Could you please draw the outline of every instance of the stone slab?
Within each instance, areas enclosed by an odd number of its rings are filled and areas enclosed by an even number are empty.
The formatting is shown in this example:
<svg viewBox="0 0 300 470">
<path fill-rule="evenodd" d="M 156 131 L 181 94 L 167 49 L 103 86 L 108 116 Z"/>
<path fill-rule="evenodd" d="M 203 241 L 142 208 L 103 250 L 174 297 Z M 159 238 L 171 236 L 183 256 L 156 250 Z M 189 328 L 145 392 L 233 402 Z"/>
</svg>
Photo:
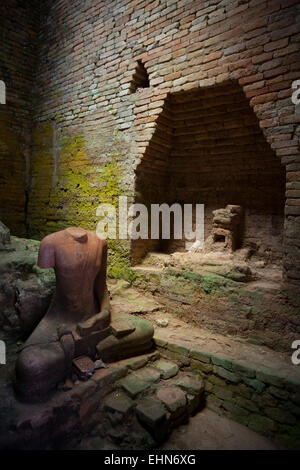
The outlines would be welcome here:
<svg viewBox="0 0 300 470">
<path fill-rule="evenodd" d="M 190 394 L 195 395 L 201 396 L 203 394 L 204 390 L 204 381 L 201 379 L 198 380 L 189 376 L 185 376 L 180 378 L 179 378 L 174 381 L 174 384 L 179 387 L 184 391 Z"/>
<path fill-rule="evenodd" d="M 160 379 L 161 375 L 161 372 L 157 369 L 153 367 L 149 366 L 139 370 L 138 372 L 134 372 L 134 375 L 141 379 L 152 383 L 156 382 Z"/>
<path fill-rule="evenodd" d="M 133 374 L 129 375 L 131 376 L 124 378 L 121 382 L 120 380 L 120 384 L 125 391 L 133 398 L 134 398 L 140 393 L 144 391 L 150 387 L 150 383 L 141 379 L 137 377 Z"/>
<path fill-rule="evenodd" d="M 178 374 L 179 369 L 178 365 L 174 363 L 166 361 L 159 361 L 154 364 L 154 365 L 161 373 L 163 379 L 168 379 Z"/>
<path fill-rule="evenodd" d="M 152 429 L 156 429 L 160 426 L 162 422 L 166 420 L 167 416 L 166 410 L 163 405 L 160 401 L 150 397 L 143 400 L 137 405 L 136 412 L 139 419 L 148 426 Z"/>
</svg>

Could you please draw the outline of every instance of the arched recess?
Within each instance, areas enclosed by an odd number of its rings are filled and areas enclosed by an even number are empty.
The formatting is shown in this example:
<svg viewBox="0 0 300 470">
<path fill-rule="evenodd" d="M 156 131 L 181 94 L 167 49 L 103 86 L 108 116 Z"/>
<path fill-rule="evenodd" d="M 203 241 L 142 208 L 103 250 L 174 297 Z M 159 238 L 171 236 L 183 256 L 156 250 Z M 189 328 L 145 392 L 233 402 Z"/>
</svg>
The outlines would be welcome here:
<svg viewBox="0 0 300 470">
<path fill-rule="evenodd" d="M 244 94 L 241 86 L 236 82 L 228 82 L 213 87 L 192 90 L 168 95 L 165 101 L 163 110 L 157 120 L 156 129 L 136 170 L 136 200 L 149 206 L 153 203 L 205 204 L 205 237 L 209 235 L 212 225 L 212 211 L 230 204 L 238 204 L 244 208 L 244 223 L 243 246 L 251 246 L 260 254 L 270 260 L 280 263 L 282 258 L 282 245 L 285 195 L 285 169 L 260 130 L 258 119 Z M 147 252 L 152 251 L 172 252 L 185 250 L 185 240 L 132 240 L 132 264 L 140 261 Z"/>
</svg>

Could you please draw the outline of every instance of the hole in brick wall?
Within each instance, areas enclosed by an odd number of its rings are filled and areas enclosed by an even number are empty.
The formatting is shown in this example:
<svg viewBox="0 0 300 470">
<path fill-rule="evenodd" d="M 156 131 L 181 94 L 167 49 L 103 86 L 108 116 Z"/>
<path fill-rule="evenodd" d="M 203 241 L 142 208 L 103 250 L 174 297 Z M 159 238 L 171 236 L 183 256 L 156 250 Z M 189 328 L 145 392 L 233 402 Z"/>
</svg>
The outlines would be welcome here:
<svg viewBox="0 0 300 470">
<path fill-rule="evenodd" d="M 231 205 L 240 205 L 243 211 L 243 221 L 241 229 L 241 247 L 257 246 L 258 253 L 281 264 L 285 189 L 285 169 L 266 140 L 259 126 L 259 122 L 241 88 L 237 83 L 231 82 L 218 86 L 170 95 L 165 101 L 163 109 L 157 121 L 157 126 L 141 162 L 136 170 L 136 192 L 139 196 L 138 202 L 142 202 L 148 206 L 153 203 L 205 204 L 205 240 L 211 235 L 213 226 L 213 211 Z M 137 263 L 149 252 L 157 251 L 167 253 L 185 251 L 186 240 L 132 240 L 132 263 Z"/>
<path fill-rule="evenodd" d="M 225 236 L 221 235 L 214 235 L 214 242 L 219 243 L 225 243 Z"/>
<path fill-rule="evenodd" d="M 148 74 L 146 69 L 143 63 L 139 60 L 136 67 L 132 80 L 132 82 L 130 87 L 130 91 L 131 93 L 135 93 L 138 89 L 142 88 L 146 88 L 150 86 Z"/>
</svg>

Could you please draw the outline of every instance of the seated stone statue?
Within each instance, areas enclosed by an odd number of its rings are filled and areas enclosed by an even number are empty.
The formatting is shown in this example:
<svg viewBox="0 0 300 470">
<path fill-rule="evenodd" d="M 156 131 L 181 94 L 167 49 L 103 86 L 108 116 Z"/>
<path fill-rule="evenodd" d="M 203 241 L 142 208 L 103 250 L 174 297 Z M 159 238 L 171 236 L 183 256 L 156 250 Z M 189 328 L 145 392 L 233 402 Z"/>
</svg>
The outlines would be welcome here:
<svg viewBox="0 0 300 470">
<path fill-rule="evenodd" d="M 50 307 L 44 317 L 28 339 L 20 353 L 16 365 L 16 390 L 20 395 L 33 399 L 44 395 L 67 377 L 71 371 L 73 359 L 83 355 L 88 356 L 92 359 L 99 358 L 110 362 L 149 350 L 152 346 L 153 326 L 148 322 L 129 315 L 111 314 L 109 294 L 106 283 L 107 243 L 105 239 L 101 239 L 94 233 L 80 228 L 72 227 L 46 236 L 41 242 L 39 251 L 38 264 L 40 268 L 54 268 L 56 276 L 56 291 Z"/>
</svg>

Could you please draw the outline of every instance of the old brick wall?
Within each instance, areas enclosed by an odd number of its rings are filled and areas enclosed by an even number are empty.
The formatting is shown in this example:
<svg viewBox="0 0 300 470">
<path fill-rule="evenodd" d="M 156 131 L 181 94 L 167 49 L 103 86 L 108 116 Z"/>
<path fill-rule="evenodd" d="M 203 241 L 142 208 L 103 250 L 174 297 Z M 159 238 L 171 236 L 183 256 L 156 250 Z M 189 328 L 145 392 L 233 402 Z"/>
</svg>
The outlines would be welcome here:
<svg viewBox="0 0 300 470">
<path fill-rule="evenodd" d="M 104 200 L 116 203 L 119 191 L 134 198 L 135 170 L 141 161 L 149 157 L 149 146 L 168 96 L 180 92 L 208 88 L 230 82 L 242 87 L 249 104 L 257 118 L 267 144 L 259 159 L 270 158 L 275 172 L 275 155 L 286 167 L 287 190 L 284 249 L 285 259 L 285 275 L 290 285 L 299 286 L 300 276 L 300 216 L 299 117 L 291 100 L 292 84 L 300 76 L 299 45 L 300 37 L 299 2 L 295 0 L 204 1 L 172 0 L 121 0 L 112 2 L 96 0 L 78 1 L 57 0 L 48 3 L 49 11 L 44 18 L 39 38 L 40 51 L 37 78 L 37 88 L 40 99 L 35 111 L 35 128 L 32 183 L 28 212 L 31 235 L 38 236 L 71 223 L 96 228 L 95 206 Z M 157 151 L 147 167 L 152 174 L 153 187 L 160 187 L 165 165 L 161 153 L 168 148 L 167 130 L 158 142 Z M 138 60 L 142 62 L 148 74 L 149 87 L 135 89 L 133 85 Z M 117 248 L 125 259 L 129 244 Z"/>
<path fill-rule="evenodd" d="M 188 204 L 205 203 L 205 237 L 209 236 L 212 226 L 212 211 L 231 203 L 242 205 L 244 212 L 243 244 L 258 248 L 260 253 L 274 260 L 282 259 L 282 247 L 285 177 L 284 167 L 265 139 L 259 126 L 258 120 L 250 106 L 239 84 L 230 83 L 206 88 L 191 92 L 177 93 L 166 100 L 163 111 L 157 121 L 156 130 L 147 149 L 137 172 L 137 186 L 147 199 L 153 202 L 160 189 L 160 202 Z M 168 251 L 185 250 L 184 239 L 161 243 L 160 249 Z M 142 241 L 134 242 L 134 254 L 140 256 Z M 154 194 L 149 194 L 150 188 L 155 188 Z M 165 174 L 165 181 L 160 180 Z M 145 239 L 144 246 L 148 245 Z"/>
<path fill-rule="evenodd" d="M 35 44 L 39 19 L 36 1 L 32 0 L 25 2 L 14 0 L 7 1 L 3 0 L 0 5 L 0 16 L 1 20 L 0 33 L 0 80 L 4 81 L 6 86 L 6 104 L 0 104 L 0 219 L 9 226 L 13 233 L 22 235 L 26 234 L 26 192 L 30 174 L 31 142 L 32 114 L 34 98 L 33 78 L 36 62 Z"/>
</svg>

